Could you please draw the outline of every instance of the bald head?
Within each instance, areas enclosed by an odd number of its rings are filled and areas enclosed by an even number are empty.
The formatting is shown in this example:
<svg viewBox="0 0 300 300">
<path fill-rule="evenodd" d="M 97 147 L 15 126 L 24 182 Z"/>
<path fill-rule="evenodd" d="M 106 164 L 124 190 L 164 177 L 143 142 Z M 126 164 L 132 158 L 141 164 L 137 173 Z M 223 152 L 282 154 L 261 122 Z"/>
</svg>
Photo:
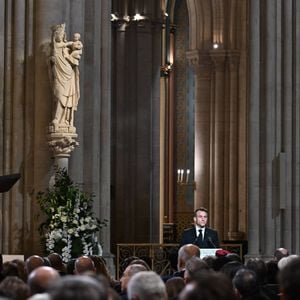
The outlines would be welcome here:
<svg viewBox="0 0 300 300">
<path fill-rule="evenodd" d="M 278 261 L 284 257 L 290 256 L 289 255 L 289 251 L 285 248 L 277 248 L 274 253 L 275 260 Z"/>
<path fill-rule="evenodd" d="M 39 293 L 44 293 L 49 286 L 51 284 L 57 280 L 60 276 L 58 272 L 54 269 L 51 267 L 46 266 L 42 266 L 37 268 L 31 272 L 28 278 L 28 285 L 30 289 L 30 294 L 33 295 Z"/>
<path fill-rule="evenodd" d="M 77 258 L 75 262 L 75 274 L 82 274 L 88 272 L 96 272 L 95 266 L 93 261 L 92 260 L 92 259 L 87 256 L 82 256 L 78 258 Z"/>
<path fill-rule="evenodd" d="M 44 261 L 43 258 L 37 255 L 33 255 L 33 256 L 28 257 L 25 263 L 25 270 L 28 276 L 34 269 L 35 269 L 44 265 Z"/>
<path fill-rule="evenodd" d="M 195 257 L 200 257 L 200 249 L 198 246 L 191 244 L 186 244 L 181 247 L 178 252 L 178 266 L 177 264 L 178 271 L 184 270 L 186 262 L 191 258 L 197 256 Z"/>
</svg>

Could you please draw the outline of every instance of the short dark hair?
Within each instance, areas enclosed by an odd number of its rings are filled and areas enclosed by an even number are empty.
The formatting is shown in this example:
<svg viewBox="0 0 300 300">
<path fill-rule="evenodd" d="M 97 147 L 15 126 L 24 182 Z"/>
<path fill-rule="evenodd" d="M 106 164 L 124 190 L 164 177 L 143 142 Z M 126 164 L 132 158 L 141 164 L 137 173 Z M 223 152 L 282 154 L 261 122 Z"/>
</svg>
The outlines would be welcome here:
<svg viewBox="0 0 300 300">
<path fill-rule="evenodd" d="M 239 292 L 242 297 L 245 297 L 256 294 L 259 292 L 259 284 L 257 280 L 257 277 L 254 271 L 249 269 L 243 268 L 239 270 L 238 270 L 232 280 L 232 282 L 235 287 Z"/>
<path fill-rule="evenodd" d="M 194 216 L 196 216 L 198 211 L 202 211 L 207 213 L 208 215 L 208 210 L 204 207 L 201 207 L 197 208 L 194 212 Z"/>
<path fill-rule="evenodd" d="M 233 289 L 232 283 L 228 277 L 221 273 L 207 270 L 208 271 L 199 272 L 194 282 L 194 288 L 187 292 L 185 299 L 188 300 L 230 300 L 237 299 Z"/>
</svg>

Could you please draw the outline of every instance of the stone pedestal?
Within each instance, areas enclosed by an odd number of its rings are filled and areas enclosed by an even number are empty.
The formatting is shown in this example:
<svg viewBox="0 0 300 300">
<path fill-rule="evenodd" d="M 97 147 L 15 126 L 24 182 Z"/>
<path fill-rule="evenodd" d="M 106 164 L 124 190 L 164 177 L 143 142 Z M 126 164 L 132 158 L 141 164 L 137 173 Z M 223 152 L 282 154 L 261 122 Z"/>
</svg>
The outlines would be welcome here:
<svg viewBox="0 0 300 300">
<path fill-rule="evenodd" d="M 59 126 L 49 125 L 49 132 L 47 137 L 48 139 L 48 144 L 52 151 L 55 158 L 55 165 L 60 168 L 68 170 L 68 162 L 69 158 L 75 147 L 79 145 L 77 141 L 78 136 L 76 132 L 76 128 L 72 126 Z"/>
</svg>

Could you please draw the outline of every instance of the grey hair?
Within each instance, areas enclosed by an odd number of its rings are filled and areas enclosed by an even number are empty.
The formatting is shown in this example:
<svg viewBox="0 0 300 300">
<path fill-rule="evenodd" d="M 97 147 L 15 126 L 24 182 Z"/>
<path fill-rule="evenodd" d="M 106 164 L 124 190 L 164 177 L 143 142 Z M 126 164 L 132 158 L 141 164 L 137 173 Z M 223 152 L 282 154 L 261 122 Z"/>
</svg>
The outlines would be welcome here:
<svg viewBox="0 0 300 300">
<path fill-rule="evenodd" d="M 143 271 L 133 275 L 128 284 L 127 291 L 129 299 L 150 300 L 163 300 L 167 299 L 166 287 L 159 275 L 152 271 Z"/>
</svg>

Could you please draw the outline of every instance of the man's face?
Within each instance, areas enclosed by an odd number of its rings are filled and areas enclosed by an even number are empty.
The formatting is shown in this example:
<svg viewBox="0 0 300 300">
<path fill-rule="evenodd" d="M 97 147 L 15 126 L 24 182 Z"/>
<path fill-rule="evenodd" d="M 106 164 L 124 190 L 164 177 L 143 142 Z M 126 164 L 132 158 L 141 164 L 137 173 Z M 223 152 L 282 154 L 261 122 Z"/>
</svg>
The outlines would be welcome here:
<svg viewBox="0 0 300 300">
<path fill-rule="evenodd" d="M 122 292 L 125 292 L 127 289 L 128 282 L 130 278 L 129 275 L 129 271 L 131 266 L 128 266 L 123 273 L 122 277 L 120 278 L 121 288 Z"/>
<path fill-rule="evenodd" d="M 201 227 L 205 227 L 207 223 L 208 219 L 208 214 L 204 211 L 197 211 L 196 216 L 195 215 L 194 220 L 195 224 L 196 224 Z"/>
</svg>

